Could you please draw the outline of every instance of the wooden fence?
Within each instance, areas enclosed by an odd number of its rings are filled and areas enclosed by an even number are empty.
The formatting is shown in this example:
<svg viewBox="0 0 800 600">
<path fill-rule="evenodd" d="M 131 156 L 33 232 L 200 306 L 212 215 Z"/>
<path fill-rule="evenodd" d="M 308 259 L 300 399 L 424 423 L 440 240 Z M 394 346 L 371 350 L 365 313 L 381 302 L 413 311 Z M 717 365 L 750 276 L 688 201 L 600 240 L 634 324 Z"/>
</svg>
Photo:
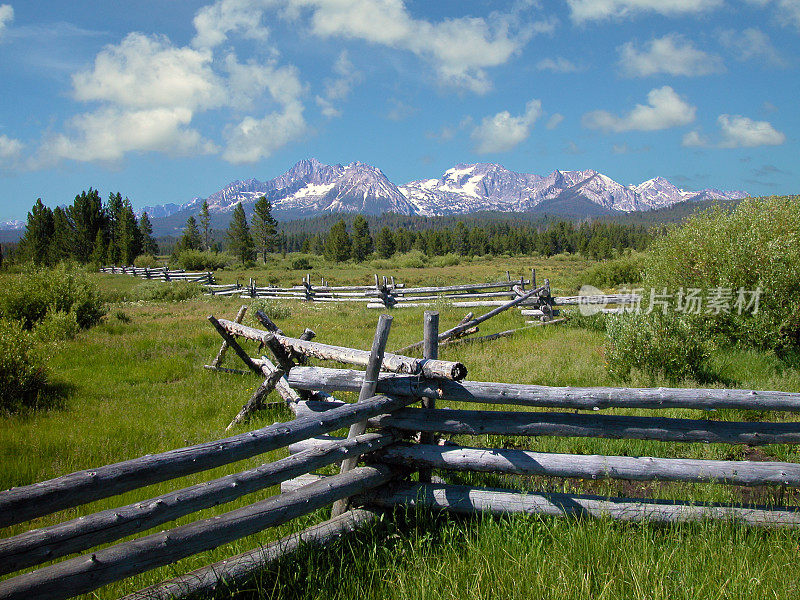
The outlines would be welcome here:
<svg viewBox="0 0 800 600">
<path fill-rule="evenodd" d="M 52 480 L 0 492 L 0 528 L 153 484 L 204 471 L 287 446 L 289 457 L 140 502 L 24 533 L 0 541 L 0 573 L 10 573 L 111 542 L 282 482 L 282 493 L 223 514 L 115 544 L 0 581 L 0 598 L 67 598 L 219 546 L 333 504 L 332 519 L 271 544 L 137 592 L 128 598 L 172 598 L 213 589 L 221 581 L 242 581 L 258 569 L 306 542 L 322 543 L 376 517 L 378 511 L 407 506 L 466 514 L 482 512 L 607 517 L 629 521 L 680 522 L 707 519 L 728 519 L 755 526 L 800 527 L 800 512 L 796 508 L 744 506 L 517 491 L 432 482 L 431 470 L 484 472 L 555 477 L 764 486 L 800 487 L 800 465 L 792 462 L 587 455 L 434 443 L 434 435 L 564 436 L 756 445 L 800 443 L 800 421 L 766 422 L 757 419 L 763 411 L 800 412 L 800 393 L 722 389 L 579 388 L 468 381 L 464 364 L 438 359 L 438 315 L 426 312 L 423 359 L 384 351 L 392 317 L 381 315 L 371 351 L 318 343 L 309 329 L 296 338 L 286 334 L 262 312 L 256 314 L 264 329 L 242 325 L 243 309 L 233 321 L 209 317 L 224 342 L 211 367 L 218 369 L 228 349 L 264 381 L 234 421 L 233 425 L 261 406 L 267 393 L 274 388 L 295 413 L 296 419 L 218 440 L 66 475 Z M 603 413 L 607 409 L 655 410 L 676 409 L 755 411 L 753 418 L 740 421 Z M 364 368 L 360 370 L 307 366 L 308 358 L 327 359 Z M 498 410 L 444 409 L 443 401 L 498 406 Z M 240 340 L 258 341 L 273 357 L 251 357 Z M 311 471 L 340 462 L 339 474 L 322 477 Z M 331 396 L 338 392 L 358 392 L 358 402 L 346 403 Z M 329 433 L 349 426 L 347 438 L 330 437 Z M 408 476 L 419 470 L 418 483 Z"/>
<path fill-rule="evenodd" d="M 209 271 L 205 272 L 187 272 L 182 269 L 177 269 L 171 270 L 166 267 L 154 268 L 127 266 L 106 266 L 100 268 L 100 272 L 105 273 L 124 274 L 149 280 L 174 281 L 182 281 L 193 282 L 210 285 L 216 284 L 213 272 Z"/>
</svg>

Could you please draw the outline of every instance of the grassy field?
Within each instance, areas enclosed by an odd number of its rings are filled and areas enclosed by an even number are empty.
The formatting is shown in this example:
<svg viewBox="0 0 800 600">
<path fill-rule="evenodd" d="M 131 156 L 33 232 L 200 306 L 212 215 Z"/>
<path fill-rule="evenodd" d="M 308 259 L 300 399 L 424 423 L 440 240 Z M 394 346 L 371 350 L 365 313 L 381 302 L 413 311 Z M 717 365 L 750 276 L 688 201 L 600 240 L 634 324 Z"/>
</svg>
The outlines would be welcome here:
<svg viewBox="0 0 800 600">
<path fill-rule="evenodd" d="M 707 523 L 668 527 L 585 520 L 526 517 L 461 519 L 409 513 L 385 520 L 362 535 L 340 541 L 330 551 L 299 554 L 262 574 L 238 594 L 244 597 L 323 598 L 789 598 L 798 596 L 800 532 L 748 529 L 733 524 Z M 215 356 L 220 340 L 205 318 L 209 314 L 230 318 L 245 300 L 202 296 L 180 301 L 142 301 L 140 287 L 154 284 L 119 275 L 93 275 L 113 302 L 103 324 L 55 347 L 48 361 L 54 378 L 64 391 L 62 400 L 47 411 L 0 417 L 0 489 L 22 485 L 82 469 L 223 437 L 225 427 L 260 382 L 255 376 L 237 376 L 208 372 L 201 367 Z M 527 330 L 517 336 L 482 344 L 443 348 L 441 358 L 464 361 L 473 380 L 580 386 L 615 385 L 604 369 L 603 333 L 561 325 Z M 471 261 L 445 267 L 392 266 L 378 261 L 361 266 L 323 265 L 312 277 L 323 275 L 332 283 L 366 283 L 375 271 L 410 284 L 487 281 L 537 270 L 538 278 L 550 277 L 555 293 L 573 293 L 591 263 L 573 256 L 548 259 L 516 258 Z M 439 473 L 448 481 L 534 490 L 573 491 L 700 501 L 798 503 L 797 493 L 771 488 L 752 490 L 706 484 L 644 484 Z M 712 444 L 683 444 L 640 441 L 482 436 L 455 440 L 470 445 L 584 453 L 722 458 L 769 457 L 798 461 L 796 448 L 775 445 L 756 450 Z M 287 333 L 296 335 L 309 326 L 320 341 L 369 349 L 379 312 L 350 304 L 261 303 Z M 718 371 L 738 387 L 800 391 L 800 372 L 768 353 L 728 350 L 713 356 Z M 261 544 L 326 518 L 324 510 L 303 519 L 97 591 L 92 597 L 111 598 Z M 149 497 L 284 456 L 282 451 L 38 519 L 32 525 L 38 527 Z M 422 308 L 395 311 L 389 345 L 392 350 L 422 338 Z M 298 283 L 302 272 L 286 270 L 289 259 L 277 259 L 265 269 L 220 273 L 220 282 L 256 277 L 259 282 Z M 522 326 L 524 319 L 513 309 L 484 324 L 481 334 Z M 293 418 L 287 408 L 264 410 L 237 432 Z M 209 517 L 278 492 L 275 488 L 199 514 Z M 711 418 L 740 419 L 750 418 L 787 419 L 786 415 L 722 411 Z M 457 323 L 466 310 L 440 307 L 442 328 Z M 0 538 L 26 531 L 31 523 L 0 530 Z M 701 417 L 698 411 L 670 410 L 663 415 Z"/>
</svg>

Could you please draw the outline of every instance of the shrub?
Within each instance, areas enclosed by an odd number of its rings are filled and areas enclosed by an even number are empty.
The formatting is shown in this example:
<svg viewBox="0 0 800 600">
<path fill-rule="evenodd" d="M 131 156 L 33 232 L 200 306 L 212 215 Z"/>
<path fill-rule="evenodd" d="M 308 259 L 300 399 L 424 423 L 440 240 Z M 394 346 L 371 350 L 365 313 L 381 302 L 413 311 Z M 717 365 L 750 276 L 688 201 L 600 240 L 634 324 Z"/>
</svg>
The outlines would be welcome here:
<svg viewBox="0 0 800 600">
<path fill-rule="evenodd" d="M 45 359 L 40 350 L 36 348 L 35 340 L 30 333 L 24 330 L 21 323 L 0 318 L 0 412 L 14 412 L 24 407 L 32 407 L 37 405 L 41 395 L 47 386 L 47 374 L 45 366 Z"/>
<path fill-rule="evenodd" d="M 30 329 L 45 318 L 48 312 L 74 313 L 78 325 L 83 328 L 88 328 L 97 323 L 105 313 L 105 308 L 97 286 L 88 279 L 86 275 L 73 267 L 62 264 L 52 269 L 37 269 L 14 279 L 0 291 L 0 317 L 20 321 L 24 329 Z"/>
<path fill-rule="evenodd" d="M 407 268 L 425 268 L 428 258 L 422 251 L 414 249 L 406 253 L 394 257 L 394 261 L 396 266 Z"/>
<path fill-rule="evenodd" d="M 455 266 L 460 264 L 462 257 L 452 253 L 449 253 L 442 256 L 436 256 L 431 259 L 431 266 L 438 267 L 442 267 Z"/>
<path fill-rule="evenodd" d="M 48 311 L 44 318 L 33 330 L 36 338 L 45 343 L 56 342 L 62 340 L 74 338 L 80 330 L 80 326 L 78 322 L 76 313 L 73 311 L 68 312 L 58 311 Z"/>
<path fill-rule="evenodd" d="M 143 254 L 136 257 L 134 261 L 134 266 L 141 268 L 153 268 L 157 266 L 158 262 L 155 256 L 148 254 Z"/>
<path fill-rule="evenodd" d="M 674 293 L 681 288 L 700 288 L 706 295 L 720 288 L 733 290 L 732 306 L 739 289 L 750 290 L 761 289 L 757 314 L 746 310 L 741 313 L 733 307 L 729 312 L 705 313 L 706 329 L 730 342 L 756 347 L 780 349 L 796 348 L 799 342 L 797 308 L 800 303 L 800 197 L 746 198 L 731 212 L 718 207 L 691 216 L 685 224 L 671 227 L 665 236 L 655 241 L 648 253 L 645 265 L 644 288 L 667 289 Z"/>
<path fill-rule="evenodd" d="M 599 288 L 615 288 L 627 284 L 634 284 L 642 280 L 644 266 L 644 257 L 640 254 L 632 254 L 617 259 L 604 261 L 592 267 L 587 273 L 585 282 Z"/>
<path fill-rule="evenodd" d="M 607 370 L 612 377 L 619 380 L 628 380 L 633 370 L 646 374 L 653 381 L 659 378 L 664 378 L 673 384 L 689 377 L 703 383 L 713 379 L 709 366 L 711 344 L 701 330 L 686 316 L 654 312 L 650 314 L 606 315 L 606 331 L 608 339 L 606 346 Z"/>
<path fill-rule="evenodd" d="M 290 267 L 294 270 L 308 270 L 312 269 L 312 265 L 308 258 L 304 257 L 300 257 L 293 260 Z"/>
<path fill-rule="evenodd" d="M 182 268 L 190 271 L 199 270 L 216 270 L 223 269 L 232 264 L 234 259 L 229 255 L 225 253 L 218 253 L 187 249 L 179 252 L 176 256 L 176 261 Z"/>
</svg>

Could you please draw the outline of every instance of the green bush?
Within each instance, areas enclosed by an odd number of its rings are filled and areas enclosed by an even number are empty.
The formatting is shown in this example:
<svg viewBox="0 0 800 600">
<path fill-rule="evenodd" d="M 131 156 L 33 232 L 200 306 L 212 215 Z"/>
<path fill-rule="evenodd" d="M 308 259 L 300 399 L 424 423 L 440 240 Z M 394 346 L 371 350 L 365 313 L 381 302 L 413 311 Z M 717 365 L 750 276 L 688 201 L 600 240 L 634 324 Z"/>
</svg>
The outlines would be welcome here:
<svg viewBox="0 0 800 600">
<path fill-rule="evenodd" d="M 462 257 L 453 253 L 449 253 L 442 256 L 436 256 L 432 258 L 430 262 L 431 266 L 436 267 L 442 267 L 455 266 L 460 264 Z"/>
<path fill-rule="evenodd" d="M 0 292 L 0 317 L 10 320 L 20 321 L 24 329 L 31 329 L 46 317 L 48 312 L 65 313 L 73 313 L 80 328 L 87 328 L 98 323 L 105 313 L 105 309 L 98 287 L 89 280 L 86 274 L 71 266 L 62 264 L 50 269 L 35 269 L 21 276 L 10 279 Z"/>
<path fill-rule="evenodd" d="M 54 342 L 74 338 L 80 330 L 80 326 L 75 312 L 49 311 L 33 330 L 36 338 L 45 343 Z"/>
<path fill-rule="evenodd" d="M 143 254 L 136 257 L 134 261 L 134 266 L 141 268 L 155 268 L 158 263 L 156 257 L 150 254 Z"/>
<path fill-rule="evenodd" d="M 41 395 L 47 386 L 47 374 L 45 364 L 45 358 L 36 346 L 36 341 L 30 333 L 23 329 L 21 322 L 0 319 L 0 412 L 15 412 L 24 407 L 33 407 L 37 405 Z"/>
<path fill-rule="evenodd" d="M 690 288 L 699 288 L 706 297 L 721 289 L 731 289 L 730 310 L 717 313 L 703 310 L 706 330 L 730 342 L 755 347 L 781 349 L 797 348 L 800 341 L 800 319 L 796 313 L 800 304 L 800 196 L 745 199 L 731 212 L 718 207 L 690 217 L 685 224 L 674 226 L 661 238 L 655 241 L 648 252 L 644 270 L 644 288 L 666 289 L 673 293 Z M 739 289 L 749 291 L 761 288 L 757 314 L 750 310 L 739 311 L 735 304 Z M 746 295 L 745 302 L 752 298 Z"/>
<path fill-rule="evenodd" d="M 292 270 L 308 270 L 312 269 L 311 263 L 307 257 L 300 257 L 293 260 L 291 264 Z"/>
<path fill-rule="evenodd" d="M 189 271 L 194 271 L 198 270 L 203 271 L 224 269 L 235 261 L 228 253 L 219 253 L 196 250 L 181 250 L 176 257 L 176 261 L 180 267 Z"/>
<path fill-rule="evenodd" d="M 393 260 L 396 266 L 404 268 L 423 268 L 427 265 L 428 258 L 422 251 L 414 249 L 406 253 L 395 256 Z"/>
<path fill-rule="evenodd" d="M 624 381 L 630 378 L 632 371 L 640 372 L 648 376 L 652 382 L 662 378 L 674 384 L 688 378 L 701 382 L 707 382 L 714 379 L 709 368 L 709 360 L 712 347 L 706 335 L 686 316 L 667 313 L 654 312 L 650 314 L 636 313 L 606 316 L 606 331 L 608 339 L 606 346 L 606 363 L 609 374 L 616 379 Z"/>
<path fill-rule="evenodd" d="M 619 287 L 625 284 L 632 284 L 640 282 L 642 279 L 644 266 L 644 257 L 640 254 L 632 254 L 617 259 L 604 261 L 590 268 L 587 273 L 585 282 L 596 287 L 606 289 Z"/>
</svg>

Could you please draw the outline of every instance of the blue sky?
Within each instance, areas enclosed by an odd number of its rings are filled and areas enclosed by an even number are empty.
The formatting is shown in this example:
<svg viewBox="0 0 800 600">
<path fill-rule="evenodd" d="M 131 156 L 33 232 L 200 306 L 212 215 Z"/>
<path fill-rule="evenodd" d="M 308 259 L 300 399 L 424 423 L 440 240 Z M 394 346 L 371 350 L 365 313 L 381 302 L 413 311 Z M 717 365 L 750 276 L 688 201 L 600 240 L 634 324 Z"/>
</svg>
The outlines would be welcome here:
<svg viewBox="0 0 800 600">
<path fill-rule="evenodd" d="M 800 67 L 800 0 L 575 0 L 499 2 L 472 0 L 413 1 L 409 0 L 141 0 L 125 3 L 49 0 L 0 2 L 0 220 L 22 219 L 37 197 L 52 206 L 65 203 L 91 185 L 105 196 L 118 190 L 138 207 L 207 196 L 234 179 L 273 178 L 301 159 L 314 156 L 325 163 L 367 162 L 381 168 L 394 183 L 438 176 L 456 163 L 496 162 L 516 171 L 545 174 L 555 169 L 596 169 L 626 185 L 661 175 L 684 189 L 743 189 L 755 195 L 800 193 L 798 161 Z"/>
</svg>

